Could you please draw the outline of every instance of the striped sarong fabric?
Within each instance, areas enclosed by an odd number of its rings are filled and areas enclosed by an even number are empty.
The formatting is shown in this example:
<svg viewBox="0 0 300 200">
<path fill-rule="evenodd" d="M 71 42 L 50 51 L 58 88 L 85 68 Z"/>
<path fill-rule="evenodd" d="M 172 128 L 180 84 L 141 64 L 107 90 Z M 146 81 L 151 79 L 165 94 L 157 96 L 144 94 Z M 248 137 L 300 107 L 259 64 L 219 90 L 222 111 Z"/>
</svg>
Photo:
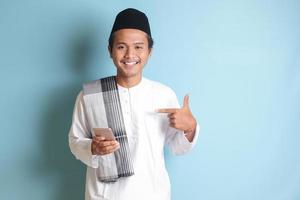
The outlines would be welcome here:
<svg viewBox="0 0 300 200">
<path fill-rule="evenodd" d="M 106 127 L 111 128 L 116 139 L 120 143 L 120 148 L 113 153 L 105 155 L 99 155 L 99 166 L 96 172 L 98 179 L 103 182 L 113 182 L 117 181 L 120 177 L 127 177 L 133 175 L 134 173 L 131 155 L 128 142 L 122 111 L 120 99 L 115 75 L 114 76 L 103 78 L 83 85 L 84 102 L 86 109 L 87 118 L 89 119 L 90 127 L 93 128 L 104 128 Z M 103 120 L 107 122 L 103 124 Z"/>
<path fill-rule="evenodd" d="M 108 125 L 112 130 L 116 139 L 120 144 L 120 149 L 114 152 L 117 170 L 118 174 L 107 176 L 109 177 L 103 177 L 103 180 L 109 182 L 118 180 L 117 178 L 130 176 L 134 174 L 131 156 L 127 138 L 123 116 L 122 112 L 120 99 L 117 86 L 116 77 L 112 76 L 113 77 L 109 77 L 101 79 L 101 84 L 103 97 Z"/>
</svg>

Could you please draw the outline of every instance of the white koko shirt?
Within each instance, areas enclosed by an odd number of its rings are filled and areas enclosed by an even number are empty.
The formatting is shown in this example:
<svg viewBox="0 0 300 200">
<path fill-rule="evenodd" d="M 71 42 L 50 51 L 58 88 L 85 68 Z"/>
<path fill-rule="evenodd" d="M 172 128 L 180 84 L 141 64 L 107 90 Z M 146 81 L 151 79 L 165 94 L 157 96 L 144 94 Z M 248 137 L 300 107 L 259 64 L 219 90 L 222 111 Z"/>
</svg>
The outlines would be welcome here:
<svg viewBox="0 0 300 200">
<path fill-rule="evenodd" d="M 90 127 L 86 118 L 82 92 L 79 93 L 74 110 L 72 125 L 69 134 L 69 142 L 70 148 L 75 157 L 87 165 L 85 200 L 170 200 L 170 181 L 165 167 L 164 152 L 164 145 L 168 145 L 173 153 L 177 155 L 183 154 L 189 151 L 194 145 L 197 139 L 199 131 L 199 126 L 197 125 L 196 134 L 191 144 L 185 137 L 184 133 L 173 128 L 169 127 L 169 121 L 166 114 L 160 114 L 155 111 L 161 108 L 179 108 L 179 106 L 175 93 L 168 87 L 160 83 L 149 80 L 143 77 L 139 84 L 128 89 L 118 85 L 118 87 L 126 131 L 133 162 L 134 171 L 134 175 L 129 177 L 121 178 L 116 183 L 104 183 L 97 180 L 97 170 L 101 155 L 91 155 L 91 137 L 90 133 L 92 128 L 102 128 L 100 127 Z"/>
</svg>

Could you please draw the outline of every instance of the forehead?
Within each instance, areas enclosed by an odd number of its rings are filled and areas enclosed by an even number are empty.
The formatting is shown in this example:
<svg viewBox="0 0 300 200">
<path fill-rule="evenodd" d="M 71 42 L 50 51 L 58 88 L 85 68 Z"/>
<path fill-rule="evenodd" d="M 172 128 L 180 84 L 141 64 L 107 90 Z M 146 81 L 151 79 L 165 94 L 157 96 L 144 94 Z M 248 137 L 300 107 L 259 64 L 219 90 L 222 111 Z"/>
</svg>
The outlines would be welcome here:
<svg viewBox="0 0 300 200">
<path fill-rule="evenodd" d="M 128 44 L 135 43 L 146 43 L 148 42 L 147 38 L 147 34 L 145 32 L 135 29 L 123 29 L 116 31 L 114 34 L 114 42 L 117 43 L 124 43 Z"/>
</svg>

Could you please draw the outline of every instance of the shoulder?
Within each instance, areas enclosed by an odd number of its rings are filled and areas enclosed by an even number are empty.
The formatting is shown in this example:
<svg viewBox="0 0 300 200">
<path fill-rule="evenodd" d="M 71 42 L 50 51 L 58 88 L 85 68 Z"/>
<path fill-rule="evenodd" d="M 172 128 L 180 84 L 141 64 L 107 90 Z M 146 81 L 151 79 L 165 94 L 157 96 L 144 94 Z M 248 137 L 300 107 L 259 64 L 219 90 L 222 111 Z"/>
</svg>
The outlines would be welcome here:
<svg viewBox="0 0 300 200">
<path fill-rule="evenodd" d="M 103 78 L 91 81 L 84 84 L 83 85 L 83 95 L 87 95 L 91 94 L 100 93 L 103 91 L 106 91 L 108 86 L 110 87 L 113 86 L 112 88 L 113 90 L 116 86 L 116 81 L 115 76 L 108 76 Z"/>
<path fill-rule="evenodd" d="M 158 108 L 159 107 L 178 107 L 178 102 L 177 97 L 173 89 L 170 87 L 162 83 L 155 81 L 147 79 L 144 79 L 148 86 L 149 84 L 150 88 L 149 93 L 148 95 L 152 97 L 154 102 L 156 102 Z"/>
<path fill-rule="evenodd" d="M 146 82 L 148 86 L 149 85 L 154 92 L 166 94 L 172 95 L 176 95 L 175 94 L 174 90 L 170 87 L 160 82 L 151 80 L 146 78 L 143 78 L 145 82 L 145 84 Z"/>
<path fill-rule="evenodd" d="M 83 95 L 87 95 L 95 93 L 97 93 L 101 92 L 101 79 L 97 79 L 99 80 L 94 80 L 83 84 L 83 90 L 82 88 Z"/>
</svg>

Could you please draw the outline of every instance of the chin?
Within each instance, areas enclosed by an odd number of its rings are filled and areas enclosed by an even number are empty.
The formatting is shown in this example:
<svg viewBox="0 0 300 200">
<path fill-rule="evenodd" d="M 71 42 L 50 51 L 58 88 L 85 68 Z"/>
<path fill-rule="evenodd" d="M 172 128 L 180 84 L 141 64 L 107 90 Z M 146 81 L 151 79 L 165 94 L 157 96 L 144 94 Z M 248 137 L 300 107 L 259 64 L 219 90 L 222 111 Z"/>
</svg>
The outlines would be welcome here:
<svg viewBox="0 0 300 200">
<path fill-rule="evenodd" d="M 130 78 L 139 77 L 140 74 L 139 73 L 127 72 L 122 72 L 121 75 L 121 77 L 126 78 Z"/>
</svg>

